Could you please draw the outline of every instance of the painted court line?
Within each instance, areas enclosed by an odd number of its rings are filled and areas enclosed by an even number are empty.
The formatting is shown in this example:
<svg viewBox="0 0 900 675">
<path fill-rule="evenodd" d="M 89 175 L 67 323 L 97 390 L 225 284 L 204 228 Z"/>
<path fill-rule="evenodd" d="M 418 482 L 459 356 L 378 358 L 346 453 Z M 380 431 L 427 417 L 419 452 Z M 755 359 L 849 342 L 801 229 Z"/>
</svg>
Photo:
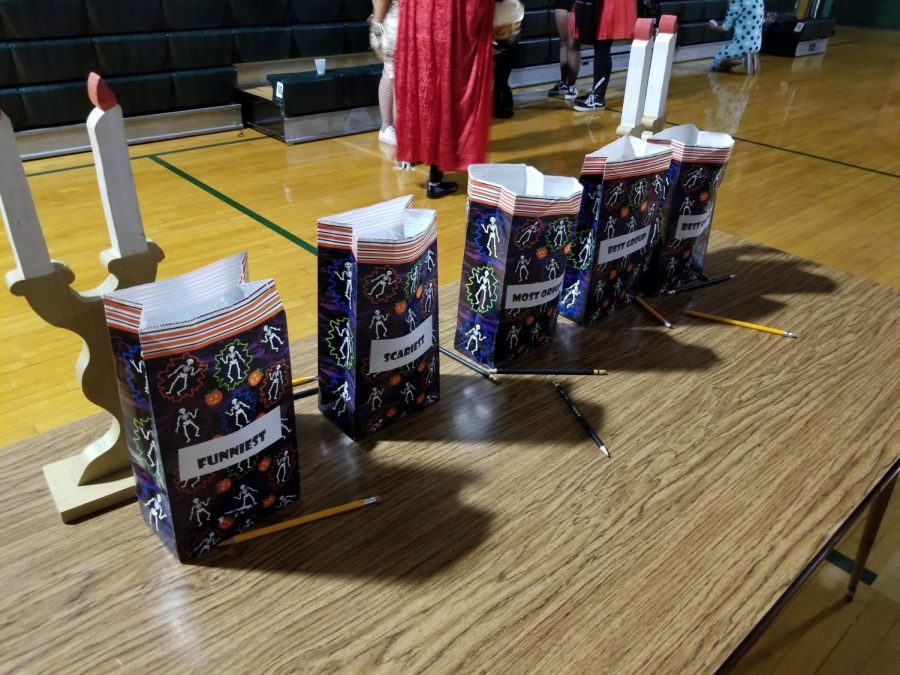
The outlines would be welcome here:
<svg viewBox="0 0 900 675">
<path fill-rule="evenodd" d="M 234 200 L 191 175 L 160 158 L 158 155 L 148 155 L 146 158 L 151 160 L 212 196 L 285 238 L 312 254 L 317 256 L 317 248 L 309 243 L 240 203 Z"/>
</svg>

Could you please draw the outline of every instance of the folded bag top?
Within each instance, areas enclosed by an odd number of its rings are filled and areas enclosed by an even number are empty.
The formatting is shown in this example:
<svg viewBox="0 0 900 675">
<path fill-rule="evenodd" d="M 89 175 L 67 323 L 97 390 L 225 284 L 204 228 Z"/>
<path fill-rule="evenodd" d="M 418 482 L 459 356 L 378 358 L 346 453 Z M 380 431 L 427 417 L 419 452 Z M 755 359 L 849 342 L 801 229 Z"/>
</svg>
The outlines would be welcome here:
<svg viewBox="0 0 900 675">
<path fill-rule="evenodd" d="M 523 164 L 474 164 L 469 167 L 468 197 L 472 200 L 488 204 L 497 204 L 505 211 L 518 215 L 539 217 L 548 211 L 576 212 L 580 201 L 582 186 L 576 179 L 570 177 L 547 175 L 530 166 Z"/>
<path fill-rule="evenodd" d="M 673 152 L 662 144 L 652 144 L 631 136 L 626 136 L 618 139 L 585 156 L 581 175 L 590 175 L 605 174 L 607 166 L 616 174 L 631 175 L 666 170 Z"/>
<path fill-rule="evenodd" d="M 726 163 L 734 146 L 734 139 L 726 133 L 700 130 L 694 124 L 686 124 L 673 127 L 657 133 L 648 139 L 648 143 L 671 145 L 673 152 L 673 159 L 680 161 Z"/>
</svg>

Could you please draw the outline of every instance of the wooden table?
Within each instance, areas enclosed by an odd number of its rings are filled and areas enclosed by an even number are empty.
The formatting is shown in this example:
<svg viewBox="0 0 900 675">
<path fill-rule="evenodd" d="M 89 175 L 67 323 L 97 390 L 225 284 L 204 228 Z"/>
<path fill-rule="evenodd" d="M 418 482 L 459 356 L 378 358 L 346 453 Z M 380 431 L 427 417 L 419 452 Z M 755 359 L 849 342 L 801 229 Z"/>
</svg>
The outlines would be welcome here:
<svg viewBox="0 0 900 675">
<path fill-rule="evenodd" d="M 380 493 L 384 504 L 219 551 L 195 566 L 180 566 L 144 526 L 135 503 L 69 527 L 59 522 L 41 475 L 41 464 L 71 453 L 103 423 L 98 416 L 5 448 L 0 456 L 0 506 L 3 539 L 0 643 L 4 670 L 231 672 L 310 671 L 697 672 L 719 667 L 897 460 L 900 398 L 900 292 L 719 233 L 708 262 L 710 273 L 738 273 L 729 283 L 654 302 L 677 326 L 667 332 L 634 307 L 588 330 L 561 321 L 555 342 L 529 359 L 528 364 L 608 367 L 610 377 L 567 378 L 569 392 L 611 449 L 612 460 L 600 455 L 544 378 L 507 378 L 498 387 L 443 358 L 441 403 L 364 443 L 352 444 L 316 412 L 314 398 L 297 405 L 304 497 L 292 515 Z M 799 341 L 684 317 L 687 306 L 789 329 L 800 334 Z M 456 287 L 440 290 L 444 345 L 450 344 L 455 314 Z M 314 370 L 314 341 L 296 344 L 294 370 L 299 375 Z"/>
</svg>

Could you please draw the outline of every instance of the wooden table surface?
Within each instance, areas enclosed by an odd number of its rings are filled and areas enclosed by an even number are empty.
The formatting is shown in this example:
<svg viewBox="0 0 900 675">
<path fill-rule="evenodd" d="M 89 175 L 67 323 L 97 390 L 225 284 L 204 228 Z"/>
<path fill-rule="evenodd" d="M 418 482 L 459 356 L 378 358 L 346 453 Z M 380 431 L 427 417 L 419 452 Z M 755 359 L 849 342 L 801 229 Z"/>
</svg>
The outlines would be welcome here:
<svg viewBox="0 0 900 675">
<path fill-rule="evenodd" d="M 570 394 L 607 443 L 612 460 L 596 451 L 545 378 L 507 378 L 497 387 L 444 357 L 441 403 L 361 444 L 353 444 L 319 415 L 311 398 L 297 405 L 303 497 L 288 516 L 379 493 L 381 505 L 218 551 L 193 566 L 179 565 L 145 526 L 134 503 L 71 526 L 60 523 L 41 475 L 41 464 L 71 454 L 103 425 L 99 416 L 0 450 L 0 506 L 2 534 L 0 661 L 4 670 L 230 672 L 306 671 L 705 672 L 722 663 L 900 454 L 900 292 L 716 232 L 708 262 L 709 274 L 735 272 L 735 281 L 653 303 L 677 325 L 668 332 L 633 307 L 587 330 L 560 320 L 556 341 L 529 359 L 527 364 L 609 368 L 609 378 L 564 378 Z M 798 331 L 799 341 L 682 316 L 688 307 Z M 455 318 L 456 288 L 441 288 L 442 342 L 449 346 Z M 294 374 L 314 372 L 315 344 L 308 339 L 295 346 Z"/>
</svg>

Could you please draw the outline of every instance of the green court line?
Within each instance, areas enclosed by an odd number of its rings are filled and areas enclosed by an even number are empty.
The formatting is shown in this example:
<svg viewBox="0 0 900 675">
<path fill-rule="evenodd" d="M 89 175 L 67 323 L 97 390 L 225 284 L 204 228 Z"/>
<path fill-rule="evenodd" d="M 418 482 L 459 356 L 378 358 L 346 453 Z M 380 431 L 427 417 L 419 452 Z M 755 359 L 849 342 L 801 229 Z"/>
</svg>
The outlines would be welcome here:
<svg viewBox="0 0 900 675">
<path fill-rule="evenodd" d="M 312 254 L 317 255 L 316 247 L 243 205 L 220 192 L 191 175 L 167 162 L 156 155 L 151 154 L 146 157 L 219 200 L 292 242 Z"/>
<path fill-rule="evenodd" d="M 136 155 L 131 157 L 132 161 L 138 159 L 144 159 L 156 156 L 175 154 L 229 145 L 256 141 L 271 138 L 263 135 L 258 137 L 244 138 L 216 143 L 207 144 L 142 155 Z M 80 169 L 94 167 L 94 162 L 46 170 L 27 174 L 28 177 L 32 177 L 64 172 Z"/>
</svg>

